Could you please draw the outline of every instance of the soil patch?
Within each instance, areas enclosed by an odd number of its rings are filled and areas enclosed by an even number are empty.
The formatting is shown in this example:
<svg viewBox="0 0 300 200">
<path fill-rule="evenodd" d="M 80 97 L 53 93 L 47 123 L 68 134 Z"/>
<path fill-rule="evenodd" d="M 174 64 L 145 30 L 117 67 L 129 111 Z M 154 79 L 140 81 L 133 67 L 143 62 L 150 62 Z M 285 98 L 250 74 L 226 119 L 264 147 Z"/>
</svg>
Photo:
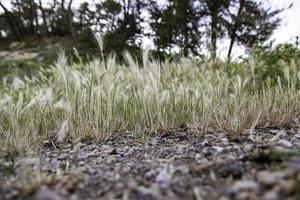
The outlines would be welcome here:
<svg viewBox="0 0 300 200">
<path fill-rule="evenodd" d="M 2 166 L 0 182 L 0 199 L 31 199 L 42 200 L 49 199 L 53 200 L 62 199 L 192 199 L 200 200 L 205 199 L 263 199 L 267 200 L 286 199 L 300 199 L 300 135 L 297 129 L 256 129 L 250 133 L 233 140 L 225 133 L 214 133 L 198 136 L 182 131 L 149 138 L 139 142 L 129 134 L 120 135 L 98 144 L 91 144 L 83 143 L 71 144 L 58 148 L 50 147 L 42 149 L 39 154 L 24 158 L 16 158 L 12 160 L 2 159 Z"/>
</svg>

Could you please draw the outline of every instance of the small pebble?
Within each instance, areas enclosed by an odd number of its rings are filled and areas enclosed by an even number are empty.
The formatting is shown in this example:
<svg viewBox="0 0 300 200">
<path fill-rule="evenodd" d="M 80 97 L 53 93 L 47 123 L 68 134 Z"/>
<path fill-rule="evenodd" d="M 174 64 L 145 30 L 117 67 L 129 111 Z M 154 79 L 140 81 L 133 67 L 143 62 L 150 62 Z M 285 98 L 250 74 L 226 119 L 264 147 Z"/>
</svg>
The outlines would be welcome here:
<svg viewBox="0 0 300 200">
<path fill-rule="evenodd" d="M 259 190 L 259 186 L 255 181 L 251 180 L 240 180 L 242 181 L 237 181 L 233 184 L 232 188 L 232 192 L 233 191 L 237 192 L 245 190 L 248 191 L 253 191 L 257 192 Z"/>
<path fill-rule="evenodd" d="M 278 180 L 276 176 L 270 172 L 268 171 L 261 171 L 263 172 L 259 172 L 257 176 L 258 180 L 258 181 L 267 186 L 271 186 L 275 184 L 276 184 L 276 183 Z"/>
<path fill-rule="evenodd" d="M 163 169 L 162 169 L 156 178 L 156 182 L 160 187 L 161 188 L 167 188 L 169 185 L 172 178 L 172 174 L 169 172 L 168 171 L 166 167 Z"/>
<path fill-rule="evenodd" d="M 34 200 L 61 200 L 63 199 L 59 197 L 61 196 L 58 196 L 55 192 L 51 190 L 47 187 L 46 186 L 42 186 L 37 192 L 34 197 Z"/>
<path fill-rule="evenodd" d="M 61 166 L 61 162 L 56 159 L 53 159 L 50 163 L 50 167 L 56 169 L 60 167 Z"/>
<path fill-rule="evenodd" d="M 283 139 L 282 139 L 278 141 L 278 145 L 283 147 L 286 148 L 292 148 L 293 146 L 293 145 L 290 141 Z"/>
<path fill-rule="evenodd" d="M 263 200 L 279 200 L 279 198 L 280 200 L 279 195 L 277 190 L 273 190 L 266 192 L 264 196 L 263 195 Z"/>
</svg>

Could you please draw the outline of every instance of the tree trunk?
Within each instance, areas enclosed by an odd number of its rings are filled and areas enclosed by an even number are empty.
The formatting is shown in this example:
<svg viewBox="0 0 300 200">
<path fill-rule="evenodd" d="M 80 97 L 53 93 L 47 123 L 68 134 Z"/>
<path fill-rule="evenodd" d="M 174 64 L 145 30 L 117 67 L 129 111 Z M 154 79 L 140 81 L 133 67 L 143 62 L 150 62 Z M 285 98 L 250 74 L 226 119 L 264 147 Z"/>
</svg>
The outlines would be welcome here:
<svg viewBox="0 0 300 200">
<path fill-rule="evenodd" d="M 19 0 L 16 0 L 17 7 L 18 13 L 19 16 L 15 16 L 14 22 L 15 20 L 16 24 L 16 25 L 19 31 L 19 32 L 23 38 L 26 35 L 28 35 L 28 31 L 25 26 L 23 22 L 24 20 L 22 18 L 21 13 L 23 12 L 21 6 L 21 4 Z"/>
<path fill-rule="evenodd" d="M 227 61 L 230 62 L 231 60 L 231 56 L 232 52 L 236 37 L 236 34 L 232 34 L 230 37 L 230 44 L 227 57 Z"/>
<path fill-rule="evenodd" d="M 34 16 L 35 16 L 34 12 L 34 8 L 32 0 L 29 1 L 30 8 L 30 12 L 31 12 L 29 17 L 30 25 L 30 31 L 31 35 L 35 35 L 36 33 L 36 29 L 35 31 L 36 27 L 34 25 L 34 20 L 35 22 Z"/>
<path fill-rule="evenodd" d="M 73 0 L 70 0 L 68 6 L 68 20 L 69 30 L 73 39 L 75 39 L 76 35 L 76 33 L 74 29 L 73 22 L 73 14 L 71 6 L 72 6 Z"/>
<path fill-rule="evenodd" d="M 231 60 L 231 56 L 233 48 L 237 35 L 236 33 L 238 28 L 240 24 L 239 21 L 242 13 L 243 7 L 244 9 L 245 0 L 240 0 L 240 5 L 237 13 L 236 18 L 234 22 L 234 24 L 230 34 L 230 44 L 227 56 L 227 61 L 230 62 Z"/>
<path fill-rule="evenodd" d="M 35 10 L 34 8 L 35 11 L 35 16 L 34 14 L 35 17 L 36 29 L 36 33 L 39 37 L 40 35 L 39 30 L 40 32 L 39 18 L 38 13 L 37 4 L 34 3 L 35 8 L 34 6 Z"/>
<path fill-rule="evenodd" d="M 9 25 L 13 35 L 13 37 L 17 40 L 21 39 L 20 38 L 20 36 L 16 26 L 15 25 L 12 14 L 9 10 L 8 12 L 8 10 L 0 1 L 0 7 L 4 10 L 6 19 Z"/>
<path fill-rule="evenodd" d="M 211 45 L 210 43 L 211 47 L 210 46 L 211 50 L 211 59 L 214 60 L 216 59 L 217 53 L 217 35 L 218 29 L 217 31 L 218 27 L 217 28 L 218 24 L 218 20 L 217 18 L 218 18 L 217 14 L 213 13 L 211 21 Z"/>
<path fill-rule="evenodd" d="M 185 15 L 184 18 L 185 22 L 183 31 L 184 39 L 183 53 L 184 57 L 188 57 L 189 44 L 189 40 L 188 19 L 187 20 L 188 16 L 188 10 L 186 7 L 185 11 Z"/>
<path fill-rule="evenodd" d="M 189 44 L 188 32 L 187 28 L 185 31 L 184 29 L 184 44 L 183 53 L 184 57 L 188 57 L 188 53 L 189 47 L 187 46 L 189 46 L 188 42 Z"/>
<path fill-rule="evenodd" d="M 65 0 L 61 0 L 61 9 L 64 10 L 65 10 L 65 7 L 64 6 Z"/>
<path fill-rule="evenodd" d="M 39 8 L 41 12 L 43 21 L 43 25 L 44 29 L 46 35 L 49 36 L 48 26 L 45 13 L 44 9 L 43 9 L 41 0 L 39 0 Z"/>
</svg>

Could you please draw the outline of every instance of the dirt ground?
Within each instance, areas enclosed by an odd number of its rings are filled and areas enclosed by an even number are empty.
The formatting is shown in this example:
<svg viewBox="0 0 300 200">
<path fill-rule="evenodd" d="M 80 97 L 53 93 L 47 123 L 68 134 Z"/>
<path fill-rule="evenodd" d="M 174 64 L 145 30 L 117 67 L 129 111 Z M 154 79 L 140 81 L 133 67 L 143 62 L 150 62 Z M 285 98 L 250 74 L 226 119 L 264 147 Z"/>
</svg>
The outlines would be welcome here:
<svg viewBox="0 0 300 200">
<path fill-rule="evenodd" d="M 203 200 L 216 199 L 228 200 L 233 199 L 262 199 L 267 200 L 300 199 L 300 131 L 296 128 L 261 128 L 237 137 L 223 133 L 207 133 L 198 137 L 186 129 L 147 138 L 142 141 L 135 139 L 131 133 L 122 134 L 116 137 L 112 137 L 102 143 L 86 143 L 68 144 L 56 148 L 52 145 L 42 147 L 38 155 L 34 155 L 23 158 L 19 157 L 13 159 L 5 158 L 1 159 L 0 184 L 0 199 L 25 199 L 48 200 L 73 199 L 162 199 L 166 200 L 187 199 Z"/>
</svg>

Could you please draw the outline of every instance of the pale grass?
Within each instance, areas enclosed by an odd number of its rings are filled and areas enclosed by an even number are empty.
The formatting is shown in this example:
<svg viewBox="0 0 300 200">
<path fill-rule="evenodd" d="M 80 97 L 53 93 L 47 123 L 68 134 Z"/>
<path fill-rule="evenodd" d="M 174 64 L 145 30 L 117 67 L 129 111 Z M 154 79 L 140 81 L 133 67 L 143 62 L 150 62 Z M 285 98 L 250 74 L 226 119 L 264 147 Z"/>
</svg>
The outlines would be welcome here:
<svg viewBox="0 0 300 200">
<path fill-rule="evenodd" d="M 7 79 L 0 89 L 0 150 L 23 152 L 36 149 L 46 139 L 53 130 L 68 131 L 68 141 L 77 141 L 87 138 L 98 141 L 118 132 L 132 131 L 136 136 L 145 136 L 155 133 L 159 130 L 166 130 L 178 127 L 183 124 L 199 133 L 205 133 L 208 129 L 231 134 L 243 134 L 245 129 L 250 130 L 256 127 L 273 126 L 283 126 L 299 116 L 300 109 L 297 71 L 293 71 L 288 67 L 284 68 L 285 80 L 278 79 L 275 85 L 257 82 L 253 73 L 254 62 L 248 66 L 240 66 L 246 69 L 246 75 L 229 76 L 223 68 L 215 68 L 213 63 L 208 62 L 200 63 L 193 59 L 182 59 L 176 62 L 167 61 L 161 62 L 149 58 L 149 52 L 144 52 L 141 63 L 127 52 L 123 54 L 127 63 L 119 64 L 112 55 L 107 58 L 96 59 L 86 64 L 69 64 L 65 55 L 61 53 L 56 64 L 49 69 L 41 70 L 36 77 L 16 78 L 11 84 Z M 65 141 L 66 134 L 60 134 L 61 140 Z"/>
</svg>

